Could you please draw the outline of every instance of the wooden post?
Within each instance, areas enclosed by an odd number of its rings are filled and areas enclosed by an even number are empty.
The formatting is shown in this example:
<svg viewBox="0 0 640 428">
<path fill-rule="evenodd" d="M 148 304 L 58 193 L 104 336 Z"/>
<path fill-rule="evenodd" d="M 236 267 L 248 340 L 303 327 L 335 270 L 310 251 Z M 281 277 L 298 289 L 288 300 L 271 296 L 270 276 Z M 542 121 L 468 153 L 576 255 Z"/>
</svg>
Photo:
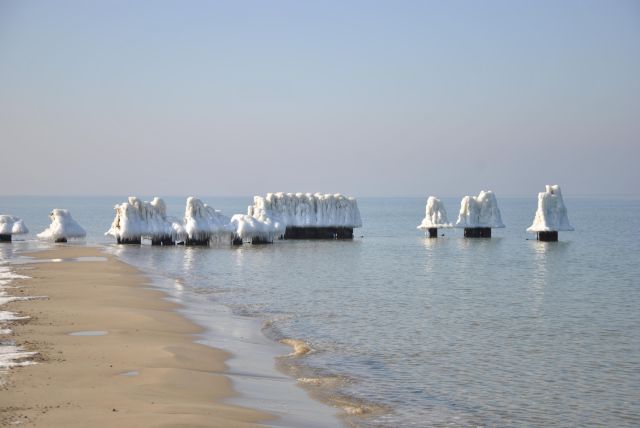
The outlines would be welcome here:
<svg viewBox="0 0 640 428">
<path fill-rule="evenodd" d="M 63 237 L 61 238 L 59 238 L 54 241 L 56 243 L 67 243 L 67 238 Z"/>
<path fill-rule="evenodd" d="M 547 242 L 554 242 L 558 241 L 558 231 L 550 231 L 546 232 L 542 231 L 537 233 L 537 237 L 538 241 Z"/>
<path fill-rule="evenodd" d="M 172 240 L 171 236 L 161 236 L 159 237 L 152 238 L 151 242 L 152 246 L 161 246 L 159 245 L 166 246 L 172 246 L 176 243 Z"/>
<path fill-rule="evenodd" d="M 0 234 L 0 242 L 12 242 L 12 236 L 9 234 Z"/>
<path fill-rule="evenodd" d="M 236 246 L 239 245 L 243 245 L 243 240 L 242 238 L 238 236 L 234 236 L 233 240 L 232 241 L 232 245 Z"/>
<path fill-rule="evenodd" d="M 467 238 L 491 238 L 491 228 L 487 227 L 477 227 L 473 228 L 465 228 L 464 231 L 464 237 Z"/>
<path fill-rule="evenodd" d="M 185 241 L 185 246 L 208 246 L 209 244 L 209 239 L 193 239 L 187 238 Z"/>
<path fill-rule="evenodd" d="M 135 244 L 140 245 L 141 243 L 141 237 L 137 236 L 139 237 L 127 238 L 122 238 L 118 237 L 117 239 L 117 243 L 120 244 Z"/>
<path fill-rule="evenodd" d="M 437 228 L 429 228 L 428 231 L 429 238 L 436 238 L 438 237 L 438 233 Z"/>
<path fill-rule="evenodd" d="M 252 237 L 251 244 L 254 245 L 259 245 L 269 244 L 273 243 L 269 241 L 258 237 L 254 237 L 253 239 Z"/>
</svg>

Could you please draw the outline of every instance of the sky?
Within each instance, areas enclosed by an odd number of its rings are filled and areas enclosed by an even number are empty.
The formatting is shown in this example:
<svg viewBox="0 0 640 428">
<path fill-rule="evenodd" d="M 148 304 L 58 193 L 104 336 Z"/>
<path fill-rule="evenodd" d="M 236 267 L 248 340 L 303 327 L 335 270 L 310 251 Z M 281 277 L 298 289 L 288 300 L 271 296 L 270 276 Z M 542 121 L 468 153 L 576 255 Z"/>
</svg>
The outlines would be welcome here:
<svg viewBox="0 0 640 428">
<path fill-rule="evenodd" d="M 0 195 L 125 195 L 129 194 L 245 196 L 279 191 L 343 193 L 354 196 L 457 196 L 492 189 L 499 195 L 536 195 L 547 184 L 561 184 L 566 195 L 640 195 L 640 2 L 636 0 L 490 1 L 101 1 L 64 1 L 0 0 Z"/>
</svg>

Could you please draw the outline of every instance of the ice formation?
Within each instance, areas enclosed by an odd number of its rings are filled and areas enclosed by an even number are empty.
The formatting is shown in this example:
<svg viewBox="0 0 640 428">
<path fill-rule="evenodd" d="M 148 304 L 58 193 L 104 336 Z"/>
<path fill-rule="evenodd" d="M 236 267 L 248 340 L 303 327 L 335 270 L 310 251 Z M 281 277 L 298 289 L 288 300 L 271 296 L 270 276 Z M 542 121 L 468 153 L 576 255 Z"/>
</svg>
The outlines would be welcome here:
<svg viewBox="0 0 640 428">
<path fill-rule="evenodd" d="M 235 236 L 244 241 L 252 241 L 255 239 L 265 242 L 269 242 L 271 243 L 276 239 L 284 234 L 284 229 L 283 231 L 278 222 L 274 223 L 271 219 L 267 219 L 264 221 L 248 215 L 241 214 L 237 214 L 231 217 L 231 223 L 235 229 Z"/>
<path fill-rule="evenodd" d="M 268 193 L 266 197 L 254 196 L 254 202 L 248 209 L 248 215 L 263 221 L 271 220 L 274 224 L 278 223 L 282 227 L 331 227 L 354 228 L 363 227 L 356 199 L 339 194 L 301 193 Z"/>
<path fill-rule="evenodd" d="M 128 201 L 114 206 L 116 213 L 114 220 L 110 229 L 105 234 L 110 235 L 119 239 L 138 239 L 142 237 L 153 239 L 159 239 L 170 238 L 175 240 L 182 229 L 181 225 L 166 215 L 166 206 L 163 200 L 157 197 L 150 202 L 142 201 L 136 197 L 128 197 Z"/>
<path fill-rule="evenodd" d="M 426 230 L 432 228 L 449 228 L 453 226 L 448 221 L 447 214 L 443 204 L 439 199 L 433 196 L 429 196 L 425 210 L 425 217 L 417 228 L 419 229 Z"/>
<path fill-rule="evenodd" d="M 496 198 L 492 191 L 481 191 L 477 197 L 473 196 L 466 196 L 462 199 L 460 211 L 455 227 L 460 228 L 504 228 L 505 226 L 502 221 Z"/>
<path fill-rule="evenodd" d="M 0 235 L 8 235 L 25 234 L 29 232 L 28 227 L 24 224 L 23 220 L 15 216 L 9 215 L 0 215 Z"/>
<path fill-rule="evenodd" d="M 231 242 L 235 230 L 235 226 L 231 222 L 230 218 L 226 216 L 220 211 L 203 203 L 201 200 L 194 197 L 187 198 L 184 220 L 183 232 L 188 239 L 194 241 L 209 241 L 210 243 L 219 242 Z"/>
<path fill-rule="evenodd" d="M 538 193 L 538 206 L 533 223 L 526 231 L 531 232 L 570 231 L 575 230 L 570 224 L 567 214 L 567 210 L 564 204 L 560 187 L 559 185 L 546 185 L 546 191 Z"/>
<path fill-rule="evenodd" d="M 86 237 L 86 232 L 72 217 L 69 211 L 65 209 L 55 209 L 49 214 L 52 221 L 49 227 L 42 232 L 38 234 L 38 238 L 52 240 L 82 238 Z"/>
</svg>

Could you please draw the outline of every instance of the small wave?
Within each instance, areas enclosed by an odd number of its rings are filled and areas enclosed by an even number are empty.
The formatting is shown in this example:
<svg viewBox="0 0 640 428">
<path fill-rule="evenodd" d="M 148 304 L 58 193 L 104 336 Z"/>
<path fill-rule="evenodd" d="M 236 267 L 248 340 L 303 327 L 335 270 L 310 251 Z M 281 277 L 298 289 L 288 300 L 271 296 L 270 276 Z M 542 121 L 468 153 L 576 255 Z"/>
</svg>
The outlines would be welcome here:
<svg viewBox="0 0 640 428">
<path fill-rule="evenodd" d="M 293 347 L 293 353 L 289 354 L 289 356 L 301 357 L 313 351 L 313 348 L 303 340 L 295 339 L 287 338 L 289 339 L 280 339 L 280 343 Z"/>
</svg>

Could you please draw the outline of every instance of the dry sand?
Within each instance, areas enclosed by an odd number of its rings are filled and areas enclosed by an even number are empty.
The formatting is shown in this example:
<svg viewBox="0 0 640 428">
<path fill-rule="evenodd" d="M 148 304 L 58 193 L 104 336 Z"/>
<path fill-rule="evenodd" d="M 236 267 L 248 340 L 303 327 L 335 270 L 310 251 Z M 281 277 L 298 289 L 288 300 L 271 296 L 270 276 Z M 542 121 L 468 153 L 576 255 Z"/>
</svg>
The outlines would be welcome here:
<svg viewBox="0 0 640 428">
<path fill-rule="evenodd" d="M 224 399 L 235 395 L 229 379 L 224 376 L 226 352 L 192 342 L 201 329 L 175 312 L 176 305 L 163 299 L 163 293 L 145 288 L 147 281 L 139 271 L 96 248 L 61 246 L 56 249 L 31 255 L 40 259 L 90 257 L 106 257 L 107 261 L 70 261 L 30 264 L 23 273 L 33 278 L 16 282 L 24 288 L 16 290 L 21 295 L 46 295 L 49 299 L 14 302 L 7 309 L 32 317 L 28 322 L 13 326 L 13 339 L 25 348 L 39 352 L 39 364 L 11 369 L 6 384 L 0 387 L 0 425 L 52 427 L 248 427 L 273 418 L 270 414 L 222 403 Z M 80 331 L 107 331 L 103 336 L 73 336 L 68 334 Z M 132 370 L 139 374 L 124 375 Z"/>
</svg>

